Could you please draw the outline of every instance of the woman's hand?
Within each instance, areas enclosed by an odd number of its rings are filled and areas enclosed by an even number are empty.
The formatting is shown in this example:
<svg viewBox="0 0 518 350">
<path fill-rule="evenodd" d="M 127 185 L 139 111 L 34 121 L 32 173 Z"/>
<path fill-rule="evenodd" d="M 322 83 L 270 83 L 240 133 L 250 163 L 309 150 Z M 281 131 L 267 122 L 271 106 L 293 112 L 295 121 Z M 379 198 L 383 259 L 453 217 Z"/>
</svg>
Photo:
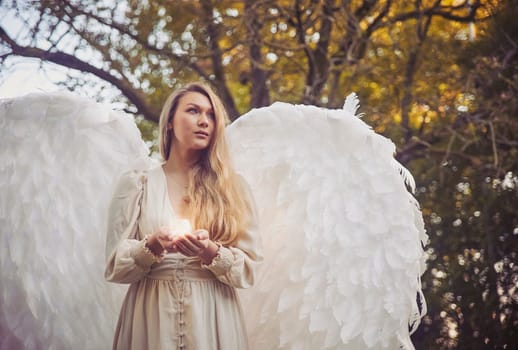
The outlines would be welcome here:
<svg viewBox="0 0 518 350">
<path fill-rule="evenodd" d="M 160 256 L 165 250 L 171 253 L 177 252 L 173 234 L 166 228 L 161 228 L 156 232 L 147 238 L 147 246 L 155 256 Z"/>
<path fill-rule="evenodd" d="M 183 235 L 179 236 L 174 239 L 174 244 L 178 252 L 182 253 L 183 255 L 190 256 L 195 256 L 199 257 L 205 265 L 209 265 L 217 254 L 219 247 L 218 245 L 209 239 L 209 234 L 207 230 L 200 229 L 188 234 Z"/>
</svg>

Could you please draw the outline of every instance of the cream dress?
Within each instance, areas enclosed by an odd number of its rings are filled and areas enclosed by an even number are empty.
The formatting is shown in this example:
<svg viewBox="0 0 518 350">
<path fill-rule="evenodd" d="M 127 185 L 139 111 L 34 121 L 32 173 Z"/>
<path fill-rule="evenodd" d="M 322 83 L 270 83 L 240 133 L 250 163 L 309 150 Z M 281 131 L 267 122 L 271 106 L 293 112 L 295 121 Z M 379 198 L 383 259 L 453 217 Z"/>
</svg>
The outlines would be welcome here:
<svg viewBox="0 0 518 350">
<path fill-rule="evenodd" d="M 190 258 L 178 253 L 167 254 L 161 263 L 145 246 L 145 236 L 150 235 L 163 226 L 174 226 L 177 221 L 168 197 L 166 178 L 161 166 L 157 166 L 146 172 L 133 171 L 122 176 L 111 206 L 107 242 L 107 263 L 105 274 L 107 281 L 130 284 L 129 288 L 122 306 L 114 338 L 113 349 L 130 350 L 190 349 L 205 350 L 215 349 L 238 350 L 249 348 L 242 312 L 235 288 L 247 288 L 253 284 L 258 263 L 262 260 L 259 235 L 254 212 L 250 216 L 250 226 L 234 246 L 222 246 L 211 264 L 205 267 L 198 258 Z"/>
</svg>

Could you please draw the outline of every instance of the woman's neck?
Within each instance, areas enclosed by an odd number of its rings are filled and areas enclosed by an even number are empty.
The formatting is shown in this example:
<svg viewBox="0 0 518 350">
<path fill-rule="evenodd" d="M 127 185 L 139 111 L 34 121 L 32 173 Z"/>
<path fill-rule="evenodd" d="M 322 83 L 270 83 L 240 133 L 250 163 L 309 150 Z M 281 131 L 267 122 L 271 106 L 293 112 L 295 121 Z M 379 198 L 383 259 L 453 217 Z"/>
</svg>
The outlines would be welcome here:
<svg viewBox="0 0 518 350">
<path fill-rule="evenodd" d="M 172 147 L 170 151 L 169 157 L 164 165 L 164 169 L 169 173 L 179 173 L 186 176 L 189 171 L 199 160 L 201 155 L 200 152 L 194 151 L 185 151 L 183 152 L 177 148 Z"/>
</svg>

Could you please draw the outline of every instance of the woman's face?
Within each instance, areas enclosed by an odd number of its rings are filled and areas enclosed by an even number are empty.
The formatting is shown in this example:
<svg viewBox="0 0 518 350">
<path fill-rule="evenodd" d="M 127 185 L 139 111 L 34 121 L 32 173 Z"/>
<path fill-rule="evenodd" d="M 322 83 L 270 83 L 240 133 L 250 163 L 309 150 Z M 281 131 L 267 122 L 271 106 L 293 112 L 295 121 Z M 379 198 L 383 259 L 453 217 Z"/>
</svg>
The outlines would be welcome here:
<svg viewBox="0 0 518 350">
<path fill-rule="evenodd" d="M 180 148 L 185 151 L 194 151 L 206 149 L 209 145 L 215 130 L 215 115 L 210 100 L 202 94 L 197 92 L 188 92 L 180 98 L 174 115 L 172 121 L 173 133 L 174 133 L 172 145 Z"/>
</svg>

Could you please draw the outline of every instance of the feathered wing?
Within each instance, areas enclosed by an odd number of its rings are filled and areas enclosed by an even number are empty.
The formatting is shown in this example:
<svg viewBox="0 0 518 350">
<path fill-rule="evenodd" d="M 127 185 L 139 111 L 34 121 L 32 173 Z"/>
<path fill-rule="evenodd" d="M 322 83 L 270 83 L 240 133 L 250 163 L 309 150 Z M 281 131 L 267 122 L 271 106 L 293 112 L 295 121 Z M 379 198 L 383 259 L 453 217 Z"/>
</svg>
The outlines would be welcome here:
<svg viewBox="0 0 518 350">
<path fill-rule="evenodd" d="M 0 102 L 0 272 L 1 276 L 0 299 L 0 349 L 106 349 L 110 347 L 124 288 L 105 282 L 103 277 L 105 257 L 106 223 L 109 203 L 119 174 L 131 164 L 145 167 L 148 151 L 131 116 L 113 111 L 108 107 L 67 93 L 33 94 Z"/>
<path fill-rule="evenodd" d="M 409 172 L 393 159 L 395 148 L 391 141 L 377 134 L 355 115 L 358 107 L 358 98 L 350 96 L 341 110 L 331 110 L 309 106 L 276 103 L 269 107 L 252 110 L 228 127 L 228 137 L 237 170 L 249 181 L 257 202 L 265 252 L 265 263 L 254 288 L 241 293 L 253 349 L 414 349 L 409 337 L 409 326 L 416 328 L 425 309 L 419 278 L 424 270 L 423 245 L 427 238 L 418 204 L 406 188 L 402 172 L 411 186 L 413 181 Z"/>
</svg>

